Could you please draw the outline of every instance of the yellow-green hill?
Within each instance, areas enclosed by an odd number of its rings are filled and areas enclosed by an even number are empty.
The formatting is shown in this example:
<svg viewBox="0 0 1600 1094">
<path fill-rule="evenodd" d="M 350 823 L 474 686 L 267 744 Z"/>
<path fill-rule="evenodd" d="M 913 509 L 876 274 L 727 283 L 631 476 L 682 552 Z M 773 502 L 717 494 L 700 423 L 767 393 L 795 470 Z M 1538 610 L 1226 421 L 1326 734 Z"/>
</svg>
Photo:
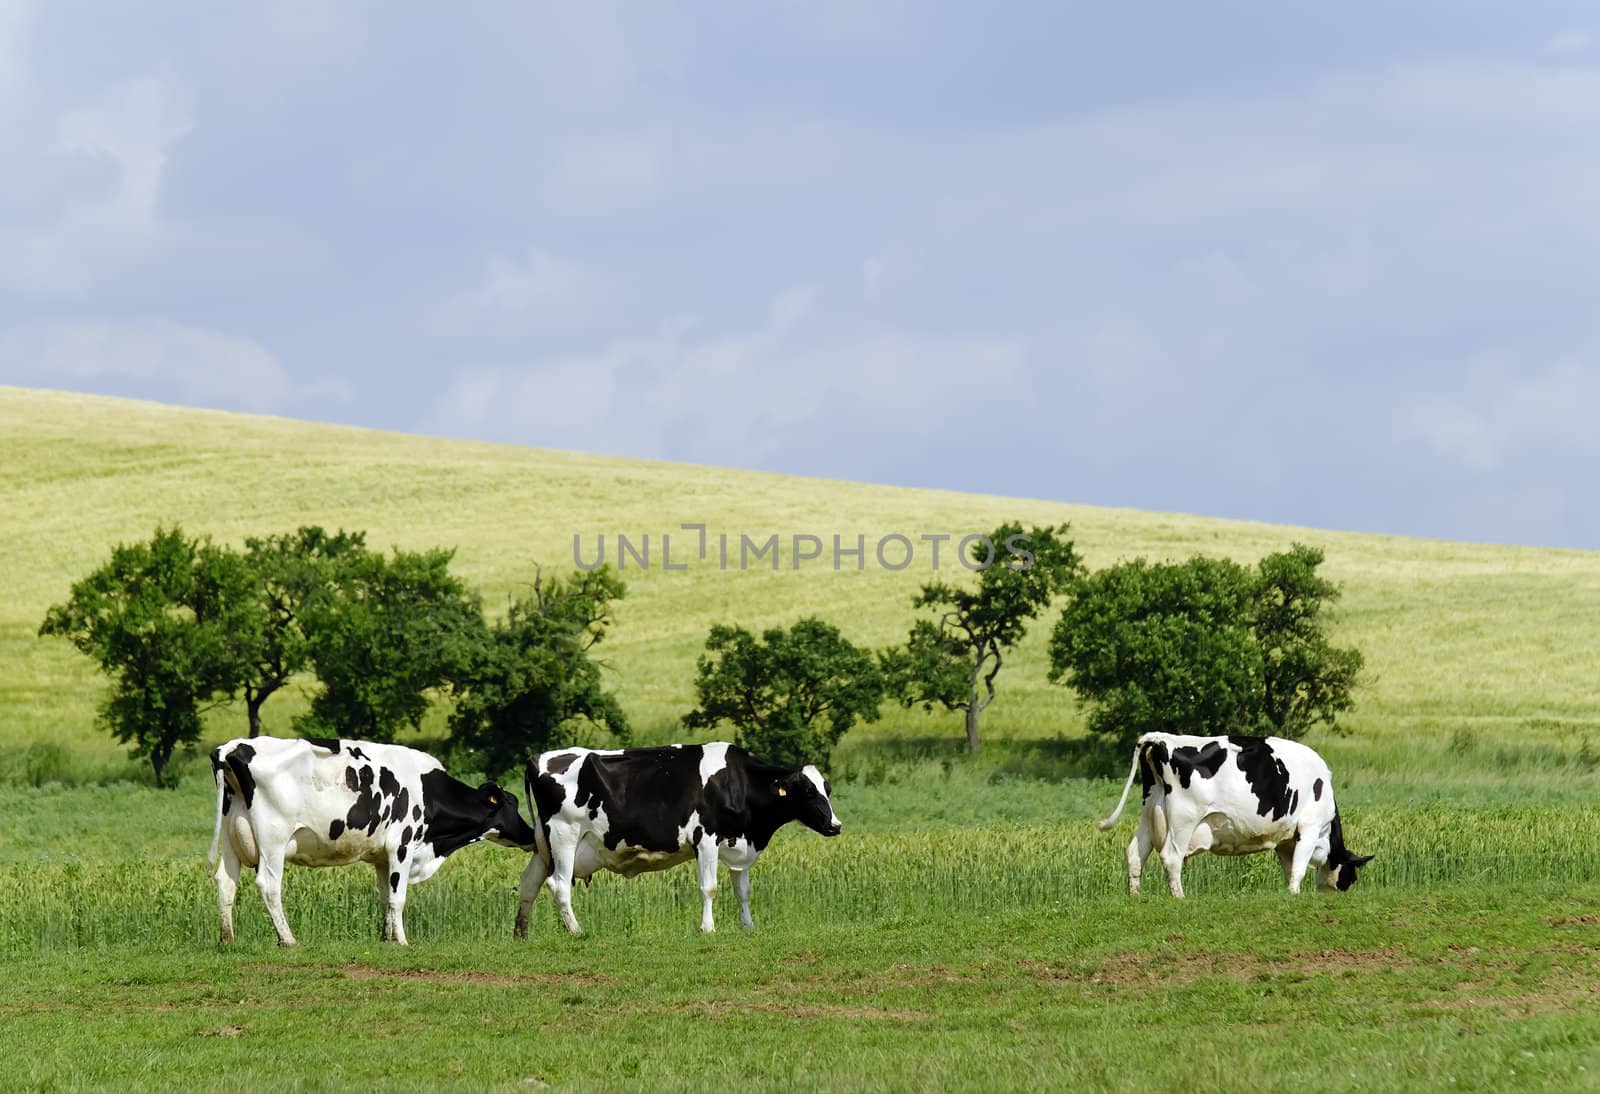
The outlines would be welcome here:
<svg viewBox="0 0 1600 1094">
<path fill-rule="evenodd" d="M 668 738 L 690 703 L 694 660 L 714 620 L 760 627 L 815 613 L 834 621 L 855 641 L 877 645 L 900 639 L 912 617 L 909 599 L 930 573 L 925 543 L 901 573 L 878 568 L 871 547 L 885 534 L 980 533 L 1011 517 L 1033 523 L 1066 521 L 1091 567 L 1138 555 L 1175 559 L 1199 551 L 1250 561 L 1299 540 L 1326 548 L 1325 573 L 1345 586 L 1336 621 L 1337 639 L 1363 648 L 1371 674 L 1350 724 L 1358 739 L 1411 740 L 1434 747 L 1503 733 L 1576 748 L 1585 731 L 1600 729 L 1600 553 L 1481 545 L 1329 531 L 1041 501 L 882 486 L 440 439 L 74 394 L 0 387 L 0 574 L 0 748 L 46 739 L 109 755 L 115 747 L 92 723 L 103 684 L 88 661 L 63 642 L 35 637 L 43 613 L 120 541 L 142 539 L 161 522 L 227 542 L 307 524 L 366 530 L 371 546 L 456 547 L 455 569 L 495 608 L 530 581 L 535 563 L 570 570 L 575 534 L 590 558 L 602 532 L 614 563 L 617 533 L 651 540 L 651 569 L 624 568 L 629 591 L 606 651 L 621 697 L 645 740 Z M 984 717 L 992 739 L 1074 734 L 1082 719 L 1070 691 L 1045 683 L 1044 643 L 1053 614 L 1040 622 L 1001 678 L 1001 697 Z M 715 544 L 719 532 L 755 539 L 779 532 L 785 552 L 780 569 L 719 570 Z M 857 734 L 959 737 L 959 717 L 887 708 L 884 721 Z M 865 571 L 831 569 L 831 541 L 865 536 L 869 560 Z M 822 537 L 826 556 L 791 570 L 788 539 L 797 532 Z M 695 560 L 683 522 L 705 523 L 712 537 L 711 559 Z M 299 700 L 280 696 L 266 707 L 268 729 L 284 730 Z M 687 571 L 665 572 L 659 562 L 664 531 Z M 217 738 L 240 730 L 243 715 L 222 711 L 212 719 Z"/>
</svg>

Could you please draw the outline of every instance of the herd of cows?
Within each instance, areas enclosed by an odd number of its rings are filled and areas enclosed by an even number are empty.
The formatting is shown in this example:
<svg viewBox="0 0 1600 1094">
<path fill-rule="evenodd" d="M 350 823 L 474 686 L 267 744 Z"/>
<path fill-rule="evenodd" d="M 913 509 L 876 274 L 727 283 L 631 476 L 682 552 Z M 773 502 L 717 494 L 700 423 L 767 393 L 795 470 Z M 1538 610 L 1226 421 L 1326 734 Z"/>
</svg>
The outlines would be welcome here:
<svg viewBox="0 0 1600 1094">
<path fill-rule="evenodd" d="M 540 754 L 527 762 L 525 787 L 534 824 L 524 822 L 516 795 L 489 781 L 475 788 L 454 778 L 429 754 L 403 746 L 345 740 L 262 737 L 230 740 L 210 753 L 218 793 L 211 860 L 218 889 L 221 939 L 232 941 L 234 900 L 242 867 L 251 867 L 280 944 L 296 944 L 281 905 L 284 865 L 333 866 L 365 862 L 375 867 L 383 911 L 382 939 L 406 944 L 403 911 L 409 885 L 427 880 L 454 851 L 483 839 L 532 854 L 521 876 L 514 934 L 525 937 L 531 908 L 542 885 L 549 887 L 566 930 L 580 932 L 571 901 L 573 883 L 606 869 L 627 877 L 695 860 L 703 903 L 700 929 L 714 931 L 713 903 L 720 864 L 730 870 L 744 928 L 752 927 L 749 872 L 778 829 L 794 820 L 830 838 L 842 830 L 830 801 L 831 787 L 816 767 L 768 765 L 731 743 L 603 750 L 569 747 Z M 1204 737 L 1154 733 L 1139 738 L 1122 796 L 1102 830 L 1118 821 L 1136 776 L 1141 779 L 1143 804 L 1136 832 L 1127 849 L 1129 892 L 1138 894 L 1143 864 L 1153 850 L 1160 855 L 1173 896 L 1182 897 L 1182 862 L 1203 850 L 1230 856 L 1275 849 L 1293 893 L 1313 865 L 1321 888 L 1347 890 L 1371 856 L 1354 856 L 1346 849 L 1328 767 L 1313 749 L 1276 737 Z"/>
</svg>

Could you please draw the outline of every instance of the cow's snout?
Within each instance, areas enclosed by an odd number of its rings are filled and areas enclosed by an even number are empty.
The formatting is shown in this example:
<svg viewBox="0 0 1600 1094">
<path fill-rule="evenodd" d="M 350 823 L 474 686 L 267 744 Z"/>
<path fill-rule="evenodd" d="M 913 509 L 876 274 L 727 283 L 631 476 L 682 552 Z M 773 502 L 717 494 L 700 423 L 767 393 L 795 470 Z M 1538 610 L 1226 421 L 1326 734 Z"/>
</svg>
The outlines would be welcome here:
<svg viewBox="0 0 1600 1094">
<path fill-rule="evenodd" d="M 823 834 L 826 836 L 831 837 L 839 835 L 842 830 L 842 825 L 839 821 L 835 820 L 830 827 L 825 830 Z"/>
</svg>

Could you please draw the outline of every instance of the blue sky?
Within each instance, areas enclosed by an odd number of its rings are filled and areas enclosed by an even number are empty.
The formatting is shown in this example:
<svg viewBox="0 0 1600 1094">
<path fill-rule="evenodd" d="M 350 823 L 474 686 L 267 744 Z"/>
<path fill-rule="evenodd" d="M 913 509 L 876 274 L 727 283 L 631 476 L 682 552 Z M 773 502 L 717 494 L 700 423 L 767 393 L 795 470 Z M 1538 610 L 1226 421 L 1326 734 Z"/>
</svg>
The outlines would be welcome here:
<svg viewBox="0 0 1600 1094">
<path fill-rule="evenodd" d="M 649 3 L 628 5 L 271 3 L 127 5 L 0 0 L 0 380 L 417 432 L 866 480 L 1404 534 L 1600 548 L 1600 20 L 1588 3 L 1238 4 Z"/>
</svg>

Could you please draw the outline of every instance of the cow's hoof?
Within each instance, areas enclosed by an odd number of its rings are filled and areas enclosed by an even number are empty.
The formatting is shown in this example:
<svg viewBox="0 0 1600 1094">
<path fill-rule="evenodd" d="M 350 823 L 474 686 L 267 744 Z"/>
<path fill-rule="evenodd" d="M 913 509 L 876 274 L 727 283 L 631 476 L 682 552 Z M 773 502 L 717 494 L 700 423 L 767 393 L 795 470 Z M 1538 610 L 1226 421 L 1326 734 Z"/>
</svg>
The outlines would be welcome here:
<svg viewBox="0 0 1600 1094">
<path fill-rule="evenodd" d="M 280 947 L 285 948 L 291 948 L 299 946 L 298 940 L 292 939 L 280 939 L 279 942 Z"/>
</svg>

